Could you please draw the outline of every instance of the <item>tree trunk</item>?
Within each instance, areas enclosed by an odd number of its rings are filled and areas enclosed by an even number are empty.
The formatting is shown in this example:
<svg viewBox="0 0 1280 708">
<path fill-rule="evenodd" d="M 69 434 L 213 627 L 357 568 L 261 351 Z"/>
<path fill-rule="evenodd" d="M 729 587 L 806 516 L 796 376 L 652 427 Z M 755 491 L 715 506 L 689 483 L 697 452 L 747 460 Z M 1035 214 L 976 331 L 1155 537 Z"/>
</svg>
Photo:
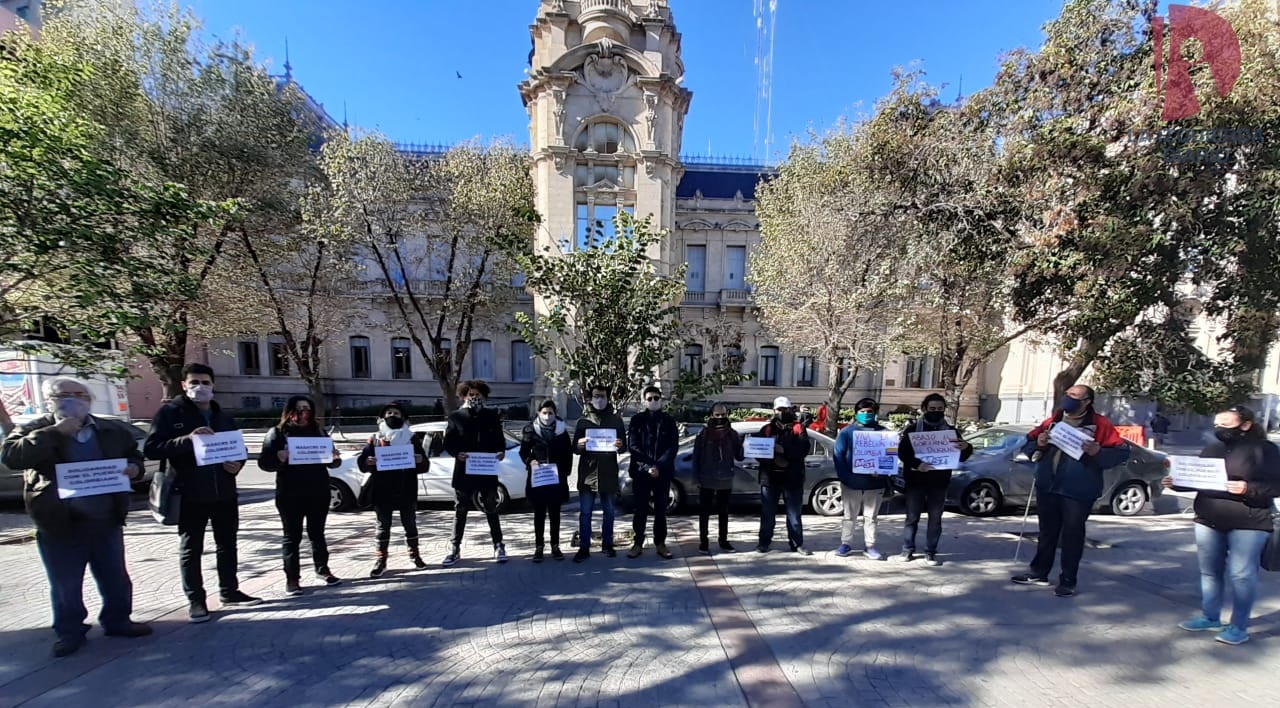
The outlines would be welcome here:
<svg viewBox="0 0 1280 708">
<path fill-rule="evenodd" d="M 10 415 L 2 401 L 0 401 L 0 433 L 6 435 L 14 428 L 14 424 Z"/>
<path fill-rule="evenodd" d="M 1067 366 L 1054 377 L 1053 384 L 1054 388 L 1053 397 L 1054 410 L 1056 411 L 1058 402 L 1064 397 L 1067 390 L 1077 382 L 1087 368 L 1093 362 L 1114 333 L 1109 333 L 1105 338 L 1089 339 L 1081 339 L 1070 359 Z"/>
<path fill-rule="evenodd" d="M 183 394 L 183 382 L 182 371 L 185 365 L 185 357 L 176 358 L 169 354 L 148 357 L 151 366 L 163 385 L 166 398 L 173 398 Z"/>
<path fill-rule="evenodd" d="M 860 367 L 853 367 L 842 380 L 838 377 L 839 367 L 834 364 L 829 364 L 829 379 L 832 383 L 828 393 L 826 403 L 828 411 L 825 426 L 825 432 L 832 437 L 839 433 L 840 412 L 844 396 L 860 372 Z"/>
<path fill-rule="evenodd" d="M 317 372 L 309 372 L 303 377 L 307 386 L 308 394 L 314 403 L 315 415 L 317 424 L 324 428 L 325 420 L 329 408 L 321 382 Z"/>
</svg>

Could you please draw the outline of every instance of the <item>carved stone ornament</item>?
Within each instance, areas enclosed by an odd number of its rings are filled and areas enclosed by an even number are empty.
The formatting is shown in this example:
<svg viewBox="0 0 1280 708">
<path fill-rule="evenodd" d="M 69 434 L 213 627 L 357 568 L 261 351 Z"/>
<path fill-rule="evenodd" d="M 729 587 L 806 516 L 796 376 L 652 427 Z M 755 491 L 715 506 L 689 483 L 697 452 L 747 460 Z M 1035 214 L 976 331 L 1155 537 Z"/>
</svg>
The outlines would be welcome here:
<svg viewBox="0 0 1280 708">
<path fill-rule="evenodd" d="M 656 111 L 658 100 L 658 96 L 651 92 L 646 91 L 644 95 L 644 100 L 646 107 L 645 119 L 647 131 L 647 137 L 650 149 L 653 149 L 655 145 L 656 127 L 657 117 Z"/>
<path fill-rule="evenodd" d="M 644 162 L 645 172 L 648 177 L 652 178 L 656 175 L 658 164 L 656 159 L 646 159 Z"/>
<path fill-rule="evenodd" d="M 646 13 L 648 17 L 660 17 L 661 2 L 658 0 L 650 0 L 648 6 Z"/>
<path fill-rule="evenodd" d="M 624 58 L 613 53 L 613 42 L 606 37 L 599 42 L 598 52 L 589 56 L 585 61 L 582 72 L 583 82 L 593 94 L 601 110 L 606 113 L 611 113 L 616 98 L 627 88 L 635 83 L 638 77 L 630 71 Z"/>
<path fill-rule="evenodd" d="M 551 5 L 551 11 L 561 13 L 565 12 L 564 0 L 552 0 Z"/>
<path fill-rule="evenodd" d="M 555 121 L 555 127 L 554 144 L 558 145 L 563 144 L 564 138 L 564 122 L 566 110 L 566 93 L 564 89 L 556 87 L 552 89 L 553 109 L 553 113 Z"/>
</svg>

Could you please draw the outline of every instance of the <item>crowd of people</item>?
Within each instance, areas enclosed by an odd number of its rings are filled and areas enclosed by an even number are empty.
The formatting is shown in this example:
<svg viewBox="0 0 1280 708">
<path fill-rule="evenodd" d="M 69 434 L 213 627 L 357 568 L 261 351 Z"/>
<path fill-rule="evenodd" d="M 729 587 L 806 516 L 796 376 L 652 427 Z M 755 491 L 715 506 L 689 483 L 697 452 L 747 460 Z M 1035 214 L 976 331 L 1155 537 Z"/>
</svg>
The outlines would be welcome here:
<svg viewBox="0 0 1280 708">
<path fill-rule="evenodd" d="M 47 415 L 14 429 L 4 440 L 0 461 L 13 469 L 26 470 L 25 498 L 50 586 L 56 656 L 67 656 L 82 647 L 89 627 L 81 590 L 86 566 L 95 577 L 103 599 L 99 620 L 107 635 L 133 637 L 151 634 L 149 625 L 132 621 L 132 585 L 125 567 L 123 530 L 129 500 L 127 492 L 65 497 L 59 493 L 59 465 L 108 459 L 124 462 L 122 475 L 140 480 L 146 458 L 161 461 L 161 472 L 182 495 L 177 514 L 180 576 L 193 624 L 210 620 L 202 569 L 205 533 L 212 527 L 221 605 L 236 606 L 262 602 L 239 589 L 237 547 L 239 508 L 236 480 L 245 460 L 198 464 L 194 439 L 239 428 L 214 400 L 214 371 L 203 364 L 188 364 L 183 371 L 183 392 L 160 408 L 141 451 L 126 423 L 89 414 L 93 396 L 83 381 L 60 377 L 45 382 Z M 681 435 L 656 385 L 642 391 L 643 410 L 625 422 L 605 386 L 590 389 L 590 404 L 571 431 L 552 400 L 544 401 L 521 433 L 519 455 L 528 472 L 526 494 L 534 511 L 534 563 L 561 559 L 561 506 L 570 499 L 569 485 L 576 456 L 579 521 L 574 563 L 590 559 L 594 509 L 602 509 L 600 552 L 614 558 L 614 524 L 625 452 L 635 503 L 629 559 L 641 556 L 650 538 L 657 557 L 670 560 L 666 511 Z M 1215 418 L 1216 441 L 1200 455 L 1223 459 L 1229 480 L 1225 492 L 1197 490 L 1195 527 L 1203 600 L 1202 614 L 1178 625 L 1187 631 L 1217 631 L 1217 640 L 1234 645 L 1246 641 L 1262 546 L 1271 532 L 1271 503 L 1280 493 L 1280 455 L 1247 408 L 1236 406 Z M 1055 594 L 1069 598 L 1076 593 L 1087 519 L 1103 489 L 1103 471 L 1125 462 L 1130 450 L 1109 420 L 1093 409 L 1094 390 L 1074 385 L 1056 407 L 1054 415 L 1029 433 L 1023 450 L 1034 463 L 1039 537 L 1029 571 L 1012 577 L 1013 583 L 1048 586 L 1055 561 L 1060 565 Z M 900 552 L 878 550 L 878 516 L 892 475 L 867 472 L 855 463 L 858 431 L 884 431 L 875 399 L 857 401 L 855 420 L 837 434 L 833 455 L 845 509 L 836 557 L 853 555 L 860 517 L 866 558 L 916 561 L 918 522 L 926 515 L 923 563 L 937 567 L 946 492 L 953 469 L 920 458 L 912 434 L 951 431 L 951 454 L 963 461 L 974 452 L 946 418 L 947 400 L 933 393 L 922 401 L 921 414 L 896 436 L 896 463 L 904 485 L 906 511 Z M 314 574 L 327 586 L 342 582 L 331 570 L 324 528 L 329 508 L 328 468 L 341 464 L 338 451 L 320 461 L 290 461 L 290 438 L 329 438 L 317 421 L 315 400 L 295 395 L 263 439 L 256 463 L 276 478 L 276 505 L 282 523 L 282 562 L 287 594 L 302 594 L 301 545 L 305 530 Z M 386 572 L 394 516 L 398 512 L 411 564 L 425 569 L 417 523 L 417 475 L 428 468 L 427 454 L 412 433 L 403 406 L 387 404 L 356 463 L 371 474 L 362 495 L 376 515 L 376 549 L 371 578 Z M 468 457 L 505 456 L 502 416 L 487 404 L 489 385 L 473 379 L 458 385 L 461 407 L 449 416 L 443 446 L 453 459 L 454 523 L 443 567 L 459 561 L 469 511 L 485 514 L 495 561 L 509 560 L 498 510 L 497 477 L 469 464 Z M 784 506 L 787 547 L 807 556 L 802 516 L 810 421 L 783 396 L 774 401 L 772 418 L 748 437 L 772 439 L 772 453 L 757 451 L 761 507 L 755 552 L 771 551 L 779 502 Z M 698 552 L 711 555 L 710 520 L 716 515 L 718 551 L 736 551 L 729 537 L 728 508 L 736 464 L 746 457 L 744 439 L 732 427 L 727 406 L 717 403 L 693 443 L 692 466 L 698 489 Z M 378 470 L 378 447 L 411 446 L 413 466 Z M 1051 431 L 1061 424 L 1077 430 L 1083 441 L 1077 454 L 1069 454 Z M 1224 588 L 1230 587 L 1233 605 L 1230 625 L 1221 622 Z"/>
</svg>

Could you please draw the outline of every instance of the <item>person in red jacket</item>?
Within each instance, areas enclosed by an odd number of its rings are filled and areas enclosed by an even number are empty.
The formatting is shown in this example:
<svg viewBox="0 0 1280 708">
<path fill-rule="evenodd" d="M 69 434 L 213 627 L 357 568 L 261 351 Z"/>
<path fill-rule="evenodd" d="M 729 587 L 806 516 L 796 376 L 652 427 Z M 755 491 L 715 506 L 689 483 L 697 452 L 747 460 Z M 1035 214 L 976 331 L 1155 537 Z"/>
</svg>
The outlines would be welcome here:
<svg viewBox="0 0 1280 708">
<path fill-rule="evenodd" d="M 1061 572 L 1055 594 L 1061 598 L 1076 595 L 1077 573 L 1084 549 L 1086 521 L 1094 505 L 1103 492 L 1105 471 L 1125 462 L 1129 455 L 1129 448 L 1112 423 L 1093 409 L 1094 391 L 1090 386 L 1078 385 L 1068 389 L 1054 416 L 1046 420 L 1029 433 L 1023 450 L 1036 464 L 1034 493 L 1036 498 L 1039 533 L 1036 553 L 1030 564 L 1030 572 L 1012 577 L 1013 583 L 1047 586 L 1057 550 L 1061 544 Z M 1082 451 L 1078 459 L 1051 440 L 1050 430 L 1059 423 L 1086 433 L 1090 438 L 1081 444 Z"/>
</svg>

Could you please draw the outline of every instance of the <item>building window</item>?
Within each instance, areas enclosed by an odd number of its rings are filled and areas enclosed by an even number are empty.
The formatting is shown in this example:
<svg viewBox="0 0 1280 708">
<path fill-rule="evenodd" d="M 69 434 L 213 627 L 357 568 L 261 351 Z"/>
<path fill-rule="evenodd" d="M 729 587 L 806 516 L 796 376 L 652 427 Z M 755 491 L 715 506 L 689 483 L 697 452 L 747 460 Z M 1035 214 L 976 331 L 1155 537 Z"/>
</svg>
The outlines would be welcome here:
<svg viewBox="0 0 1280 708">
<path fill-rule="evenodd" d="M 259 345 L 257 341 L 240 341 L 238 344 L 238 356 L 240 364 L 240 371 L 241 375 L 261 375 L 261 369 Z"/>
<path fill-rule="evenodd" d="M 797 386 L 810 387 L 815 386 L 817 365 L 816 358 L 811 356 L 797 356 L 795 360 L 796 369 L 795 384 Z"/>
<path fill-rule="evenodd" d="M 277 396 L 272 398 L 272 410 L 283 410 L 287 402 L 286 397 L 281 396 Z"/>
<path fill-rule="evenodd" d="M 936 356 L 913 356 L 906 359 L 903 387 L 908 388 L 939 388 L 940 382 Z"/>
<path fill-rule="evenodd" d="M 703 369 L 703 347 L 698 344 L 688 344 L 684 349 L 681 365 L 681 370 L 691 373 L 696 376 L 701 376 Z"/>
<path fill-rule="evenodd" d="M 767 346 L 760 349 L 760 377 L 759 381 L 761 386 L 778 386 L 778 369 L 779 351 L 777 347 Z"/>
<path fill-rule="evenodd" d="M 515 382 L 532 382 L 534 375 L 534 365 L 531 347 L 525 341 L 513 341 L 511 345 L 511 355 L 512 359 L 511 370 L 511 380 Z"/>
<path fill-rule="evenodd" d="M 349 341 L 351 365 L 351 377 L 358 379 L 362 378 L 367 379 L 371 377 L 370 339 L 363 336 L 352 336 Z"/>
<path fill-rule="evenodd" d="M 488 381 L 493 380 L 494 376 L 492 341 L 481 339 L 472 341 L 470 356 L 472 367 L 472 378 Z"/>
<path fill-rule="evenodd" d="M 412 379 L 411 347 L 410 340 L 406 338 L 392 338 L 391 343 L 393 379 Z"/>
<path fill-rule="evenodd" d="M 252 410 L 258 410 L 261 406 L 261 398 L 257 396 L 246 396 L 241 398 L 241 409 Z"/>
<path fill-rule="evenodd" d="M 272 336 L 269 342 L 270 354 L 271 376 L 290 376 L 290 364 L 287 346 L 282 337 L 276 336 Z"/>
</svg>

